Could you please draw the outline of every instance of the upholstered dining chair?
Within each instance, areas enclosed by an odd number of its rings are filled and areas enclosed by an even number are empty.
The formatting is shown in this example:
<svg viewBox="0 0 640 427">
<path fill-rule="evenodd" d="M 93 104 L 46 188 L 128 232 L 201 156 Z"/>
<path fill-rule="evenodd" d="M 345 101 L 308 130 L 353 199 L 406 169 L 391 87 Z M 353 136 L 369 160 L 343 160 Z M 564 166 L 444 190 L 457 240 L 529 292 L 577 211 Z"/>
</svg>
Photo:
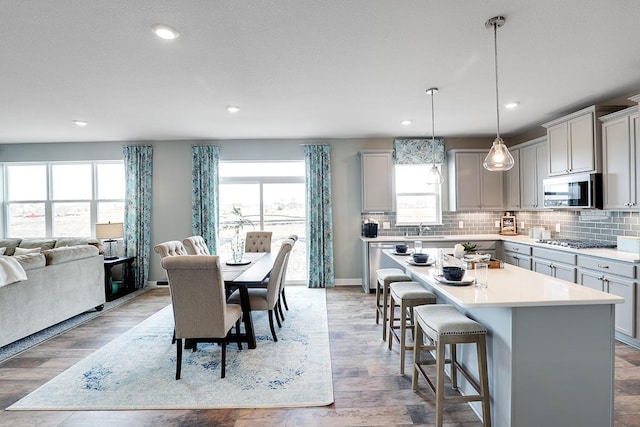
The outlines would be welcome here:
<svg viewBox="0 0 640 427">
<path fill-rule="evenodd" d="M 168 276 L 175 323 L 175 335 L 177 342 L 176 380 L 180 379 L 182 360 L 182 339 L 186 339 L 194 343 L 193 352 L 198 342 L 213 342 L 221 344 L 221 378 L 225 378 L 226 354 L 226 343 L 233 340 L 230 331 L 234 325 L 238 325 L 242 314 L 240 303 L 226 303 L 225 292 L 219 257 L 214 255 L 178 256 L 163 257 L 161 261 L 163 267 L 167 272 Z M 236 340 L 240 349 L 239 328 L 236 328 Z"/>
<path fill-rule="evenodd" d="M 272 231 L 261 231 L 247 231 L 245 238 L 245 252 L 271 252 Z"/>
<path fill-rule="evenodd" d="M 247 289 L 249 298 L 250 307 L 251 311 L 264 310 L 268 311 L 269 324 L 274 342 L 277 342 L 277 338 L 273 320 L 280 294 L 280 283 L 283 272 L 283 268 L 290 253 L 293 245 L 291 240 L 285 240 L 282 244 L 276 257 L 273 267 L 269 276 L 266 288 L 251 288 Z M 234 304 L 240 304 L 240 294 L 238 290 L 234 290 L 227 302 Z"/>
<path fill-rule="evenodd" d="M 285 290 L 286 270 L 287 272 L 289 258 L 287 258 L 286 264 L 284 268 L 284 270 L 281 281 L 281 299 L 284 304 L 286 310 L 289 310 L 285 294 Z M 288 239 L 292 240 L 293 244 L 292 243 L 292 248 L 298 240 L 298 236 L 295 234 L 293 234 L 288 237 Z M 279 308 L 281 315 L 283 319 L 282 312 L 281 306 Z"/>
<path fill-rule="evenodd" d="M 187 250 L 188 253 L 192 255 L 210 255 L 208 247 L 203 237 L 198 235 L 194 235 L 186 238 L 181 241 Z"/>
<path fill-rule="evenodd" d="M 184 255 L 188 255 L 188 253 L 182 242 L 175 240 L 177 241 L 169 241 L 158 244 L 154 246 L 154 251 L 159 254 L 161 258 L 169 256 Z"/>
</svg>

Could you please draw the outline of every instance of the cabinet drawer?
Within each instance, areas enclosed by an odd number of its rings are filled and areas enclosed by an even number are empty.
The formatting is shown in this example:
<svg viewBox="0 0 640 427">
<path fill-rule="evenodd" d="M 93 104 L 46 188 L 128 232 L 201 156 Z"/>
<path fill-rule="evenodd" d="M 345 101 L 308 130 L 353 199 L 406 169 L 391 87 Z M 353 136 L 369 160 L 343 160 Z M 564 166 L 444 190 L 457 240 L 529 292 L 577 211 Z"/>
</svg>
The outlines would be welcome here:
<svg viewBox="0 0 640 427">
<path fill-rule="evenodd" d="M 519 254 L 526 255 L 531 255 L 531 246 L 526 245 L 522 244 L 509 242 L 505 241 L 504 243 L 503 241 L 503 247 L 505 252 L 515 252 Z"/>
<path fill-rule="evenodd" d="M 636 278 L 636 266 L 635 264 L 601 258 L 580 255 L 578 258 L 578 265 L 579 267 L 610 274 L 621 276 L 632 279 Z"/>
<path fill-rule="evenodd" d="M 574 254 L 558 250 L 542 249 L 544 248 L 533 247 L 532 252 L 534 257 L 547 259 L 554 262 L 567 264 L 575 266 L 576 264 L 576 255 Z"/>
</svg>

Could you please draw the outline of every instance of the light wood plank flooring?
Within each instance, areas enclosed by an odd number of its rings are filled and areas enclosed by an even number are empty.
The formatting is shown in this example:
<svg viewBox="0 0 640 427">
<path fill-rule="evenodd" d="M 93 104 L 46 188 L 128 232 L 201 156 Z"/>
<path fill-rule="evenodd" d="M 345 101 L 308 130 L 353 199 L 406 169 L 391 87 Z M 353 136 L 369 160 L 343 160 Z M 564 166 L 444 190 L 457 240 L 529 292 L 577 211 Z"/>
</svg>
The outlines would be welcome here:
<svg viewBox="0 0 640 427">
<path fill-rule="evenodd" d="M 433 425 L 434 417 L 433 395 L 422 382 L 420 392 L 411 391 L 410 376 L 399 376 L 399 357 L 397 346 L 390 352 L 381 338 L 381 326 L 374 324 L 374 295 L 364 295 L 358 287 L 340 287 L 327 290 L 328 311 L 335 403 L 327 407 L 284 409 L 252 409 L 136 411 L 0 411 L 0 426 L 303 426 L 402 426 Z M 169 300 L 168 288 L 162 287 L 146 292 L 128 303 L 0 364 L 0 408 L 5 408 L 168 304 Z M 615 426 L 640 426 L 640 351 L 622 344 L 616 344 L 616 411 Z M 447 426 L 477 426 L 482 425 L 466 404 L 448 405 L 445 420 Z M 406 371 L 411 373 L 409 356 Z M 255 328 L 269 328 L 258 323 Z"/>
</svg>

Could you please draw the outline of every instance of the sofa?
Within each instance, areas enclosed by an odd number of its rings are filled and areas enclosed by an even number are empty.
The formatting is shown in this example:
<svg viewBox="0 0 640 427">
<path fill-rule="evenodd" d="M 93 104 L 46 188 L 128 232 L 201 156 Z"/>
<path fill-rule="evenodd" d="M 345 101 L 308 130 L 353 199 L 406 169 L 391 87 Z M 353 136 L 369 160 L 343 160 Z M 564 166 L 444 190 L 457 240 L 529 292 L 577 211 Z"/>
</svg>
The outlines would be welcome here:
<svg viewBox="0 0 640 427">
<path fill-rule="evenodd" d="M 0 347 L 1 347 L 89 310 L 103 310 L 105 298 L 104 264 L 101 245 L 96 239 L 81 238 L 19 239 L 0 239 L 0 253 L 4 247 L 4 255 L 18 262 L 26 274 L 27 280 L 18 281 L 0 286 Z"/>
</svg>

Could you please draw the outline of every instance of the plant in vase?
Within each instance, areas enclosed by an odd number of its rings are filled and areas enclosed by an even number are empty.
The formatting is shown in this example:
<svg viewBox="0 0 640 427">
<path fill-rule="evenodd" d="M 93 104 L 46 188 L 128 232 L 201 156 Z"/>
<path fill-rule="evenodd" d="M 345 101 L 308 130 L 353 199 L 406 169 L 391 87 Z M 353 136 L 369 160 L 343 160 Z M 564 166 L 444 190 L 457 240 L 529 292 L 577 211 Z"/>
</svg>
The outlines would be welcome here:
<svg viewBox="0 0 640 427">
<path fill-rule="evenodd" d="M 467 243 L 462 243 L 462 245 L 466 254 L 473 253 L 476 251 L 477 245 L 469 242 L 465 242 Z"/>
<path fill-rule="evenodd" d="M 244 226 L 254 226 L 253 222 L 242 214 L 241 207 L 233 206 L 231 214 L 234 218 L 223 228 L 228 229 L 233 229 L 235 232 L 231 240 L 231 245 L 233 261 L 237 263 L 241 262 L 244 254 L 245 244 L 245 240 L 243 230 Z"/>
</svg>

